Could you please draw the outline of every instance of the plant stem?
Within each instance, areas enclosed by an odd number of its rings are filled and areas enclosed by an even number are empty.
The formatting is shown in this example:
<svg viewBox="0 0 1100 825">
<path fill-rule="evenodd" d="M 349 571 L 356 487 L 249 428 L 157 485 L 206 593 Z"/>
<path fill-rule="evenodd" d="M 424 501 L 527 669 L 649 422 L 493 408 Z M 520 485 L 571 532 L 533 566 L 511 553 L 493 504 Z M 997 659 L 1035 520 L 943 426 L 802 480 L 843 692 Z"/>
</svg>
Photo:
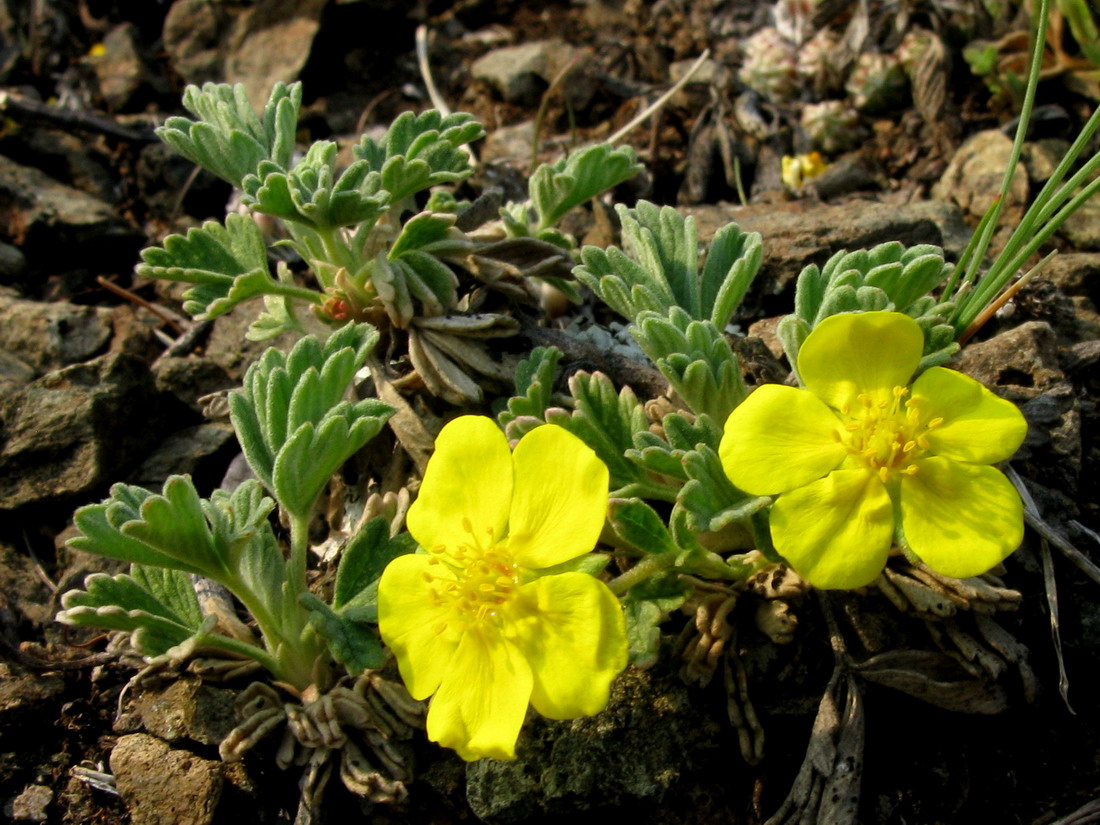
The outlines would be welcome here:
<svg viewBox="0 0 1100 825">
<path fill-rule="evenodd" d="M 647 555 L 636 564 L 612 580 L 608 584 L 609 589 L 617 596 L 621 595 L 634 586 L 674 565 L 681 553 L 669 552 Z"/>
</svg>

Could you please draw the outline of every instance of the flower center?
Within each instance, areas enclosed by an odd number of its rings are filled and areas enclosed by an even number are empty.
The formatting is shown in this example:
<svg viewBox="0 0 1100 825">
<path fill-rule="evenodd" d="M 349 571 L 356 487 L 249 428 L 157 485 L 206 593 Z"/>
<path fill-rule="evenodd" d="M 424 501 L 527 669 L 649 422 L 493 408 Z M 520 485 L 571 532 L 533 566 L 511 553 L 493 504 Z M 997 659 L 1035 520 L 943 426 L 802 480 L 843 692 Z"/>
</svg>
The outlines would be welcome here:
<svg viewBox="0 0 1100 825">
<path fill-rule="evenodd" d="M 858 398 L 860 407 L 853 411 L 846 406 L 840 410 L 847 420 L 836 435 L 849 453 L 878 475 L 884 483 L 896 474 L 913 475 L 919 470 L 914 461 L 931 447 L 927 439 L 928 431 L 943 424 L 943 419 L 938 417 L 925 422 L 921 422 L 921 411 L 913 399 L 902 401 L 909 391 L 905 387 L 895 386 L 890 401 L 875 402 L 869 395 L 861 394 Z"/>
<path fill-rule="evenodd" d="M 506 545 L 495 541 L 492 529 L 487 532 L 487 541 L 476 535 L 468 518 L 463 520 L 466 539 L 455 546 L 448 547 L 441 545 L 429 549 L 429 569 L 424 576 L 429 585 L 430 599 L 434 605 L 446 608 L 449 617 L 435 629 L 438 634 L 450 629 L 461 633 L 475 625 L 495 620 L 501 607 L 519 585 L 519 569 Z"/>
</svg>

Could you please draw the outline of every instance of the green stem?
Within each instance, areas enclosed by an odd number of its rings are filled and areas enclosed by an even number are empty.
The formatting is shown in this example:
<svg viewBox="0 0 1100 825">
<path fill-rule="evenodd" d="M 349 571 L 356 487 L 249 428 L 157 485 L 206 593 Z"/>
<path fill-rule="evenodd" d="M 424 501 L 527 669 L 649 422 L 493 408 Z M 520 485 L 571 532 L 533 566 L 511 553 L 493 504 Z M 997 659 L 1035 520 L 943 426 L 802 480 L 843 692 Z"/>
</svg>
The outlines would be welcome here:
<svg viewBox="0 0 1100 825">
<path fill-rule="evenodd" d="M 291 545 L 288 563 L 288 581 L 293 594 L 303 593 L 307 591 L 307 580 L 306 576 L 309 526 L 310 519 L 309 514 L 298 514 L 288 513 L 290 524 Z"/>
<path fill-rule="evenodd" d="M 645 557 L 632 567 L 608 583 L 608 587 L 616 596 L 620 596 L 632 587 L 661 572 L 674 565 L 682 554 L 674 552 L 666 552 L 658 554 L 652 554 Z"/>
<path fill-rule="evenodd" d="M 676 503 L 679 489 L 650 479 L 642 479 L 642 480 L 629 483 L 609 493 L 611 498 L 638 498 Z"/>
</svg>

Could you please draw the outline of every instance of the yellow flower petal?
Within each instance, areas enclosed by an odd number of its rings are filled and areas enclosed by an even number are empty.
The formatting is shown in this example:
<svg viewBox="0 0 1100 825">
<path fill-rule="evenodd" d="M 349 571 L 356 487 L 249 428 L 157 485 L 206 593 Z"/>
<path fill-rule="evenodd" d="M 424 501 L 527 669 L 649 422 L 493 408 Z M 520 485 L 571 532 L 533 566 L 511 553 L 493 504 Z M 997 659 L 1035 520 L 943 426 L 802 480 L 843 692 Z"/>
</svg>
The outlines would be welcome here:
<svg viewBox="0 0 1100 825">
<path fill-rule="evenodd" d="M 515 484 L 509 521 L 508 547 L 519 564 L 535 570 L 568 561 L 593 549 L 604 523 L 608 501 L 608 470 L 592 450 L 579 439 L 561 427 L 547 425 L 536 428 L 521 439 L 513 454 Z"/>
<path fill-rule="evenodd" d="M 417 498 L 407 513 L 408 530 L 422 547 L 429 548 L 440 546 L 452 547 L 475 540 L 481 546 L 488 547 L 503 535 L 507 522 L 513 486 L 511 453 L 504 435 L 491 419 L 483 416 L 462 416 L 448 423 L 439 434 Z"/>
<path fill-rule="evenodd" d="M 482 758 L 511 759 L 515 757 L 515 744 L 525 717 L 532 688 L 531 670 L 518 648 L 503 638 L 495 627 L 470 630 L 465 634 L 447 665 L 447 672 L 430 705 L 427 720 L 427 732 L 430 739 L 455 750 L 464 759 L 470 761 Z"/>
<path fill-rule="evenodd" d="M 871 583 L 882 571 L 892 543 L 894 523 L 892 504 L 885 487 L 875 475 L 865 470 L 838 470 L 820 480 L 783 495 L 778 499 L 771 512 L 771 530 L 776 549 L 802 577 L 821 589 L 855 588 Z"/>
<path fill-rule="evenodd" d="M 427 699 L 439 686 L 457 646 L 457 639 L 453 633 L 441 633 L 440 629 L 446 624 L 449 614 L 447 610 L 432 603 L 428 582 L 425 577 L 431 566 L 429 557 L 422 554 L 410 554 L 396 557 L 386 567 L 379 582 L 378 591 L 379 630 L 384 641 L 396 656 L 400 672 L 410 694 L 417 700 Z"/>
<path fill-rule="evenodd" d="M 838 439 L 839 419 L 819 398 L 804 390 L 779 385 L 767 384 L 759 387 L 729 415 L 719 447 L 719 454 L 724 470 L 734 485 L 752 495 L 771 495 L 786 492 L 822 477 L 839 466 L 847 453 Z"/>
<path fill-rule="evenodd" d="M 516 630 L 516 640 L 532 669 L 534 681 L 531 703 L 540 714 L 552 719 L 569 719 L 584 715 L 594 715 L 606 707 L 611 682 L 627 663 L 627 642 L 622 607 L 606 585 L 591 576 L 580 573 L 566 573 L 543 577 L 523 586 L 506 621 Z"/>
<path fill-rule="evenodd" d="M 902 480 L 900 490 L 901 523 L 909 546 L 929 567 L 946 576 L 964 578 L 979 575 L 989 570 L 1017 549 L 1023 537 L 1023 516 L 1022 503 L 1016 490 L 1004 475 L 994 467 L 961 463 L 945 457 L 934 456 L 916 461 L 918 472 Z"/>
<path fill-rule="evenodd" d="M 825 319 L 812 331 L 799 351 L 798 370 L 804 386 L 834 408 L 842 411 L 857 409 L 860 394 L 867 394 L 874 402 L 891 401 L 894 386 L 907 386 L 920 361 L 924 344 L 923 334 L 918 324 L 906 315 L 894 312 L 865 312 L 834 315 Z"/>
<path fill-rule="evenodd" d="M 1014 404 L 998 397 L 977 381 L 959 372 L 934 366 L 925 372 L 912 384 L 911 401 L 921 410 L 923 423 L 942 417 L 943 423 L 927 432 L 926 436 L 932 453 L 961 461 L 990 464 L 1005 460 L 1014 454 L 1026 436 L 1027 424 L 1022 414 Z"/>
</svg>

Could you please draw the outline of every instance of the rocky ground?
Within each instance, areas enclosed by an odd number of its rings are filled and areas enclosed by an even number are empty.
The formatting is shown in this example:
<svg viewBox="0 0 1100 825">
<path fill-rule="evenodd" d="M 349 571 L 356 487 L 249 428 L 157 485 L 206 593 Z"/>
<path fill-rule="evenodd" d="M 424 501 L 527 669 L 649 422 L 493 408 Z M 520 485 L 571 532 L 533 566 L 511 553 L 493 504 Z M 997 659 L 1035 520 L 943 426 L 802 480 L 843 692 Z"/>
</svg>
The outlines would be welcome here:
<svg viewBox="0 0 1100 825">
<path fill-rule="evenodd" d="M 378 822 L 603 821 L 611 808 L 650 823 L 746 822 L 893 823 L 1100 822 L 1100 724 L 1095 663 L 1100 652 L 1100 584 L 1088 559 L 1100 555 L 1096 388 L 1100 377 L 1100 205 L 1084 207 L 1053 240 L 1060 255 L 968 345 L 956 365 L 1023 407 L 1031 429 L 1014 463 L 1051 533 L 1034 532 L 1007 565 L 997 616 L 907 602 L 903 612 L 878 593 L 792 600 L 799 624 L 792 642 L 755 631 L 738 636 L 734 686 L 682 669 L 678 654 L 693 631 L 690 617 L 674 616 L 659 665 L 623 675 L 604 714 L 572 723 L 529 722 L 517 762 L 465 764 L 423 741 L 416 744 L 416 779 L 403 806 L 372 806 L 333 783 L 318 813 L 299 808 L 298 769 L 277 771 L 271 742 L 231 766 L 217 760 L 217 743 L 235 723 L 233 699 L 242 684 L 204 684 L 188 678 L 154 681 L 120 694 L 133 672 L 98 639 L 71 635 L 53 621 L 60 595 L 105 563 L 65 547 L 73 508 L 99 499 L 119 479 L 156 488 L 172 473 L 192 473 L 203 492 L 217 485 L 237 451 L 231 428 L 199 399 L 235 386 L 261 346 L 244 342 L 249 307 L 197 327 L 181 313 L 178 288 L 139 280 L 132 272 L 140 248 L 227 210 L 229 187 L 169 152 L 151 133 L 154 125 L 176 112 L 185 83 L 240 81 L 260 100 L 274 81 L 301 78 L 306 88 L 300 139 L 352 140 L 405 111 L 430 107 L 413 47 L 416 26 L 425 24 L 433 79 L 451 108 L 473 112 L 489 129 L 469 195 L 493 183 L 519 195 L 533 158 L 554 159 L 576 143 L 607 138 L 665 90 L 709 47 L 710 61 L 653 117 L 628 135 L 647 171 L 614 193 L 620 203 L 644 197 L 694 215 L 704 242 L 730 220 L 764 236 L 764 267 L 737 321 L 747 336 L 736 343 L 752 381 L 784 379 L 771 328 L 790 307 L 796 274 L 834 252 L 889 241 L 936 244 L 958 257 L 1008 163 L 1013 106 L 1008 67 L 1018 64 L 1026 22 L 1010 5 L 993 21 L 978 3 L 878 4 L 863 19 L 836 2 L 778 4 L 788 47 L 771 46 L 754 76 L 752 36 L 773 22 L 766 5 L 736 0 L 396 3 L 387 0 L 121 3 L 116 0 L 0 2 L 0 576 L 0 802 L 5 816 L 20 822 L 170 824 L 316 822 L 368 816 Z M 1097 87 L 1068 32 L 1052 39 L 1036 122 L 1004 214 L 1017 220 L 1095 104 Z M 851 78 L 861 53 L 902 55 L 923 43 L 879 101 Z M 829 622 L 842 622 L 861 676 L 850 685 L 830 686 Z M 795 192 L 780 180 L 780 158 L 817 148 L 830 166 Z M 605 208 L 579 213 L 569 230 L 595 244 L 613 239 Z M 976 41 L 990 42 L 1002 71 L 983 83 L 962 56 Z M 818 805 L 812 795 L 844 772 L 862 780 L 859 797 Z M 789 44 L 822 30 L 849 45 L 826 60 Z M 820 131 L 803 113 L 823 100 L 843 101 L 840 129 Z M 831 729 L 816 712 L 826 687 L 846 705 Z M 758 716 L 764 757 L 747 765 L 743 736 L 758 736 L 745 708 Z M 810 775 L 799 772 L 808 748 L 819 759 Z M 574 369 L 595 366 L 567 353 Z"/>
</svg>

